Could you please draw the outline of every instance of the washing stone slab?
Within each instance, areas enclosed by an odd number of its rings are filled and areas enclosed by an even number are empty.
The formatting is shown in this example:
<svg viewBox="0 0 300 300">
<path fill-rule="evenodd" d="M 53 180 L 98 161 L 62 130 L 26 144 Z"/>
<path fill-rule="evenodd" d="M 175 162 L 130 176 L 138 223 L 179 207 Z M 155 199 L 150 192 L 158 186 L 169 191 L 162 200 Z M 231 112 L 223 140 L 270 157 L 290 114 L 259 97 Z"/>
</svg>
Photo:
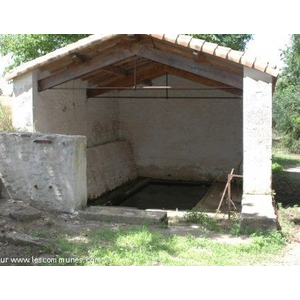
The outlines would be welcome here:
<svg viewBox="0 0 300 300">
<path fill-rule="evenodd" d="M 105 222 L 116 223 L 121 223 L 139 225 L 152 225 L 167 224 L 168 221 L 166 212 L 158 211 L 146 211 L 134 208 L 121 207 L 107 206 L 90 206 L 84 210 L 79 212 L 79 216 L 84 219 L 89 220 Z"/>
</svg>

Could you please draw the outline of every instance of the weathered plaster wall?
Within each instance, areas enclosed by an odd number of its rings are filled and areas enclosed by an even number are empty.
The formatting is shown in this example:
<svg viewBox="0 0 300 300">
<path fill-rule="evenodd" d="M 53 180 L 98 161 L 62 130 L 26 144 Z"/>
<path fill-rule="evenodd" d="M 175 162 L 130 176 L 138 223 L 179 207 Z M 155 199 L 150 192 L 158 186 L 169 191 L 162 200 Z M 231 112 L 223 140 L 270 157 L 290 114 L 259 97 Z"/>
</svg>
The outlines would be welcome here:
<svg viewBox="0 0 300 300">
<path fill-rule="evenodd" d="M 0 177 L 3 183 L 8 197 L 15 199 L 21 199 L 37 207 L 41 208 L 67 212 L 71 212 L 86 205 L 87 198 L 86 181 L 86 138 L 82 136 L 73 136 L 24 133 L 0 133 Z"/>
<path fill-rule="evenodd" d="M 131 148 L 128 142 L 123 141 L 111 143 L 91 148 L 87 150 L 87 174 L 88 198 L 94 198 L 103 194 L 127 182 L 136 178 L 137 174 Z"/>
<path fill-rule="evenodd" d="M 119 131 L 118 112 L 118 102 L 112 99 L 86 99 L 86 83 L 79 80 L 75 80 L 59 86 L 55 89 L 40 92 L 34 101 L 34 122 L 36 131 L 53 133 L 77 135 L 83 135 L 87 137 L 88 148 L 100 145 L 118 140 Z"/>
<path fill-rule="evenodd" d="M 119 139 L 119 104 L 117 100 L 111 99 L 86 99 L 86 83 L 79 80 L 75 80 L 62 85 L 55 89 L 49 90 L 39 93 L 36 101 L 34 101 L 34 115 L 35 129 L 41 132 L 45 132 L 69 134 L 79 134 L 87 137 L 87 159 L 88 163 L 87 168 L 87 183 L 88 197 L 93 198 L 99 196 L 136 177 L 136 173 L 130 147 L 127 143 L 118 143 Z"/>
<path fill-rule="evenodd" d="M 13 126 L 19 130 L 24 130 L 33 131 L 34 127 L 33 120 L 33 98 L 37 98 L 37 72 L 31 72 L 26 74 L 25 74 L 14 79 L 13 86 L 12 116 L 13 122 Z"/>
<path fill-rule="evenodd" d="M 225 180 L 227 174 L 241 162 L 243 149 L 242 142 L 242 101 L 238 99 L 162 99 L 120 99 L 120 138 L 126 140 L 131 144 L 139 176 L 181 180 L 208 180 L 212 179 Z M 169 91 L 169 96 L 228 96 L 232 98 L 232 94 L 219 91 L 201 91 Z M 180 87 L 200 88 L 205 86 L 171 76 L 169 76 L 169 85 Z M 160 95 L 165 96 L 165 92 L 142 92 L 136 91 L 135 95 L 147 96 Z M 166 85 L 165 78 L 161 78 L 153 81 L 154 85 Z M 129 97 L 132 93 L 125 91 L 120 94 Z"/>
</svg>

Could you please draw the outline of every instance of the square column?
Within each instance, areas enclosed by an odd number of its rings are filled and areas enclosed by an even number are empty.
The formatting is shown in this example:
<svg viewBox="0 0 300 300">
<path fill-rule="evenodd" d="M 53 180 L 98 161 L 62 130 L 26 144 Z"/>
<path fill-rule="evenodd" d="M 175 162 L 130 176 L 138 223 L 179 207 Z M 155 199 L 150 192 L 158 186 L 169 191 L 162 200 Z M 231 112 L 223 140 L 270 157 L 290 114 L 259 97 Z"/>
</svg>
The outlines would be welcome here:
<svg viewBox="0 0 300 300">
<path fill-rule="evenodd" d="M 33 110 L 34 102 L 37 98 L 38 93 L 37 88 L 37 70 L 29 72 L 21 76 L 17 77 L 13 80 L 13 91 L 12 114 L 12 118 L 13 126 L 19 131 L 27 131 L 32 132 L 34 131 Z"/>
<path fill-rule="evenodd" d="M 272 202 L 271 188 L 272 180 L 272 77 L 269 75 L 244 66 L 243 106 L 243 138 L 244 144 L 243 173 L 244 177 L 242 207 L 242 227 L 250 227 L 254 230 L 271 230 L 277 228 L 277 222 L 275 213 Z"/>
</svg>

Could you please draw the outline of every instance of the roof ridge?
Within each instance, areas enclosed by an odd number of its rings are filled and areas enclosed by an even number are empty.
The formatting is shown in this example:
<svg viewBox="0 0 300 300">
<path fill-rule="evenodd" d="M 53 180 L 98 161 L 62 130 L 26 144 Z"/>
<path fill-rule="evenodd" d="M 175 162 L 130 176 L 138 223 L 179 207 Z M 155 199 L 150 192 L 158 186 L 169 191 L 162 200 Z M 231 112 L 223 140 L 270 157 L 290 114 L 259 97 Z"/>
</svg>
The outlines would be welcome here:
<svg viewBox="0 0 300 300">
<path fill-rule="evenodd" d="M 276 65 L 273 64 L 269 61 L 265 60 L 258 56 L 254 56 L 247 54 L 247 51 L 241 51 L 235 50 L 229 47 L 223 46 L 187 35 L 179 34 L 144 34 L 156 39 L 179 45 L 193 50 L 201 52 L 239 64 L 268 74 L 274 77 L 278 76 L 279 71 Z M 100 34 L 96 35 L 92 35 L 42 56 L 18 66 L 5 76 L 6 80 L 10 80 L 16 77 L 52 62 L 77 51 L 82 50 L 91 46 L 103 43 L 110 39 L 120 35 L 121 34 Z"/>
</svg>

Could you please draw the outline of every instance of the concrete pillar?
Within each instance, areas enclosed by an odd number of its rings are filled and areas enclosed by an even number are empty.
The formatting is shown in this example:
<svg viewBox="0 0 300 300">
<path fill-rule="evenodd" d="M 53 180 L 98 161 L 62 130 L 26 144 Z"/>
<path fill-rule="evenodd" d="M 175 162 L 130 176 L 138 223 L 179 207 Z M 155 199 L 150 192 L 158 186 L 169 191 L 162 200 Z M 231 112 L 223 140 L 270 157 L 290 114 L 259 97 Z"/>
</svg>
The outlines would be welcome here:
<svg viewBox="0 0 300 300">
<path fill-rule="evenodd" d="M 22 131 L 30 131 L 30 132 L 34 131 L 33 107 L 34 101 L 37 97 L 38 93 L 37 88 L 37 70 L 27 73 L 21 76 L 16 77 L 13 81 L 13 96 L 12 117 L 13 125 L 17 130 Z"/>
<path fill-rule="evenodd" d="M 272 81 L 272 77 L 269 75 L 244 66 L 243 106 L 243 148 L 243 173 L 244 177 L 242 207 L 242 227 L 251 227 L 255 230 L 259 229 L 263 230 L 276 229 L 277 225 L 275 212 L 272 203 L 271 187 L 272 179 Z"/>
</svg>

